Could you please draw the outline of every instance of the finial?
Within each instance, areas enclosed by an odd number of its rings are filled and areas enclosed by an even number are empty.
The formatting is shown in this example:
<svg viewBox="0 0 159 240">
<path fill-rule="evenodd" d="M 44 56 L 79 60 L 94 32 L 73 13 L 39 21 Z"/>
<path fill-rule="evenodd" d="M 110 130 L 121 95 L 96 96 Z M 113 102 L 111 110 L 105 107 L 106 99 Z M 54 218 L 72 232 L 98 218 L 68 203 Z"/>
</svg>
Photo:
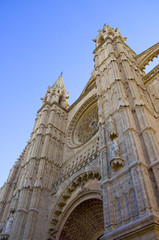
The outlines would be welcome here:
<svg viewBox="0 0 159 240">
<path fill-rule="evenodd" d="M 65 107 L 67 110 L 69 106 L 70 108 L 70 105 L 68 103 L 69 96 L 69 92 L 67 92 L 66 98 L 66 102 Z"/>
<path fill-rule="evenodd" d="M 61 72 L 60 76 L 64 75 L 63 74 L 63 72 Z"/>
</svg>

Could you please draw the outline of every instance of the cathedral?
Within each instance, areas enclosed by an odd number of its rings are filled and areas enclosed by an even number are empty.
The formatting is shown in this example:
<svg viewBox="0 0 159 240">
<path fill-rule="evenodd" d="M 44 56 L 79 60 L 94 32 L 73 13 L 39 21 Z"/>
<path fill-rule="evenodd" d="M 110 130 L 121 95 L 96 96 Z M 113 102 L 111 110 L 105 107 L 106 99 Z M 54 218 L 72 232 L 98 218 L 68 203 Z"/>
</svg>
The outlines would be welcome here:
<svg viewBox="0 0 159 240">
<path fill-rule="evenodd" d="M 69 95 L 65 88 L 62 74 L 52 86 L 48 88 L 36 117 L 34 127 L 29 140 L 19 159 L 15 163 L 9 174 L 7 181 L 0 190 L 0 240 L 154 240 L 159 239 L 159 64 L 146 75 L 144 69 L 147 64 L 159 55 L 159 42 L 138 55 L 126 44 L 126 39 L 120 33 L 118 28 L 114 29 L 108 25 L 104 25 L 103 29 L 98 31 L 98 36 L 94 41 L 96 46 L 94 52 L 94 69 L 79 98 L 70 107 L 68 103 Z"/>
</svg>

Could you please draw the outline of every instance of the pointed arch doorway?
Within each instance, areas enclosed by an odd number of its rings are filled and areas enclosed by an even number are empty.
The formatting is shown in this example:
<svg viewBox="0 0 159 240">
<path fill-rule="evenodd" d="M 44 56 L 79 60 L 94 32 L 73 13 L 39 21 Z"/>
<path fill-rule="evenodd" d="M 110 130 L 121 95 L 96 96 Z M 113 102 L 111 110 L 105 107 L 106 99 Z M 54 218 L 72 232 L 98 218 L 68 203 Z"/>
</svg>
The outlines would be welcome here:
<svg viewBox="0 0 159 240">
<path fill-rule="evenodd" d="M 104 228 L 103 209 L 103 205 L 102 200 L 94 198 L 93 199 L 89 199 L 82 202 L 73 210 L 67 219 L 64 225 L 60 235 L 59 240 L 99 240 L 100 238 L 104 233 Z"/>
</svg>

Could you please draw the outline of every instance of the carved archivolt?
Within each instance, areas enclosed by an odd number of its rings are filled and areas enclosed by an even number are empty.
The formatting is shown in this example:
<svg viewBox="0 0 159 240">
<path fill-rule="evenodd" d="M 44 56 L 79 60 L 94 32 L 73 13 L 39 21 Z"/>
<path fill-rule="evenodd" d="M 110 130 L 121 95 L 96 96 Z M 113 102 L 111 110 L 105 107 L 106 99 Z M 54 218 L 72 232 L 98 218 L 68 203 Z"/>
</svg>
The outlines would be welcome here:
<svg viewBox="0 0 159 240">
<path fill-rule="evenodd" d="M 97 100 L 97 96 L 95 95 L 90 98 L 82 105 L 73 118 L 69 126 L 67 134 L 67 142 L 68 146 L 73 148 L 77 147 L 86 142 L 98 131 L 97 125 L 98 123 L 98 119 Z"/>
<path fill-rule="evenodd" d="M 74 178 L 72 182 L 67 186 L 60 196 L 53 211 L 51 215 L 52 216 L 51 219 L 49 231 L 49 235 L 52 236 L 56 231 L 56 227 L 59 221 L 60 217 L 60 216 L 63 212 L 63 210 L 66 205 L 68 200 L 71 196 L 74 191 L 79 187 L 83 187 L 90 179 L 95 179 L 99 180 L 101 179 L 101 175 L 99 170 L 91 170 L 83 173 Z M 50 239 L 52 238 L 47 238 Z"/>
<path fill-rule="evenodd" d="M 75 240 L 85 240 L 83 239 L 92 240 L 96 240 L 103 235 L 104 231 L 104 225 L 103 208 L 103 204 L 101 200 L 96 198 L 92 198 L 94 199 L 90 199 L 82 201 L 79 205 L 74 208 L 62 227 L 62 232 L 61 230 L 58 237 L 57 235 L 57 239 L 62 240 L 70 239 Z"/>
</svg>

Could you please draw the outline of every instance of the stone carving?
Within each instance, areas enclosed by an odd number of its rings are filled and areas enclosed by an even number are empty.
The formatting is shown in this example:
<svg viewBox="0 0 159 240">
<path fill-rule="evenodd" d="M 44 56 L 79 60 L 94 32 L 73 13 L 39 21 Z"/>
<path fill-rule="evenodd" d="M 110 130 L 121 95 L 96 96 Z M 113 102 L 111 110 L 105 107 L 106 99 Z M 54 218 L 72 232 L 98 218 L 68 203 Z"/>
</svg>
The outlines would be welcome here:
<svg viewBox="0 0 159 240">
<path fill-rule="evenodd" d="M 1 240 L 7 240 L 10 234 L 13 222 L 14 218 L 13 214 L 15 213 L 11 212 L 10 215 L 9 219 L 7 221 L 4 229 L 1 237 Z"/>
<path fill-rule="evenodd" d="M 6 224 L 4 232 L 6 233 L 10 233 L 10 232 L 14 218 L 13 219 L 13 215 L 11 215 Z"/>
<path fill-rule="evenodd" d="M 74 148 L 83 144 L 87 142 L 98 130 L 97 123 L 98 125 L 98 117 L 97 100 L 97 96 L 95 95 L 93 95 L 84 103 L 76 113 L 69 125 L 67 133 L 67 143 L 69 147 Z"/>
<path fill-rule="evenodd" d="M 83 186 L 91 179 L 97 179 L 99 182 L 101 178 L 101 175 L 99 171 L 97 170 L 91 170 L 93 171 L 89 171 L 82 173 L 72 180 L 71 182 L 64 190 L 61 194 L 60 198 L 59 198 L 53 213 L 52 216 L 52 218 L 49 230 L 49 235 L 53 235 L 54 232 L 56 232 L 56 226 L 63 211 L 63 209 L 65 206 L 68 200 L 76 189 L 79 187 L 81 187 L 82 191 L 87 191 L 87 189 Z M 53 190 L 55 194 L 56 193 L 58 192 Z"/>
<path fill-rule="evenodd" d="M 59 184 L 63 182 L 74 174 L 79 171 L 86 166 L 89 166 L 89 164 L 92 164 L 90 163 L 96 160 L 100 160 L 98 159 L 99 157 L 99 153 L 97 150 L 97 152 L 88 157 L 84 162 L 80 161 L 81 160 L 81 156 L 80 155 L 79 162 L 76 163 L 78 164 L 74 166 L 74 164 L 68 165 L 64 168 L 62 172 L 62 176 L 58 181 L 53 184 L 53 188 L 56 189 L 59 185 Z"/>
<path fill-rule="evenodd" d="M 111 116 L 109 118 L 109 123 L 110 129 L 109 136 L 111 140 L 112 140 L 118 136 L 116 129 L 115 123 Z"/>
<path fill-rule="evenodd" d="M 118 144 L 116 140 L 113 140 L 112 143 L 111 147 L 111 151 L 113 158 L 119 158 L 119 148 Z"/>
<path fill-rule="evenodd" d="M 87 141 L 96 133 L 98 129 L 97 125 L 98 123 L 98 118 L 97 109 L 95 106 L 91 111 L 87 113 L 87 115 L 82 118 L 79 124 L 78 129 L 79 129 L 78 132 L 78 139 L 81 143 L 85 143 Z"/>
<path fill-rule="evenodd" d="M 64 240 L 68 239 L 77 240 L 83 240 L 85 239 L 90 240 L 95 239 L 99 239 L 98 237 L 101 236 L 101 229 L 104 229 L 104 222 L 102 208 L 103 208 L 102 203 L 102 201 L 98 199 L 90 199 L 83 202 L 77 207 L 75 209 L 72 213 L 67 220 L 63 229 L 63 230 L 60 235 L 59 240 Z M 94 238 L 96 233 L 97 237 L 97 238 Z M 87 226 L 84 229 L 83 226 Z"/>
<path fill-rule="evenodd" d="M 30 239 L 34 240 L 45 239 L 49 230 L 49 240 L 62 240 L 71 239 L 75 240 L 118 239 L 130 239 L 134 240 L 143 239 L 150 240 L 158 238 L 158 209 L 159 183 L 158 179 L 159 135 L 158 121 L 159 103 L 159 66 L 147 75 L 142 70 L 147 62 L 159 53 L 159 44 L 138 55 L 125 43 L 125 39 L 120 34 L 119 29 L 114 29 L 107 25 L 100 32 L 96 40 L 94 73 L 78 99 L 69 108 L 68 99 L 62 76 L 61 75 L 53 86 L 49 87 L 37 116 L 33 131 L 27 146 L 18 161 L 18 166 L 13 169 L 7 182 L 0 191 L 0 233 L 1 239 Z M 87 199 L 92 208 L 83 207 L 83 202 Z M 74 218 L 72 213 L 77 206 L 79 210 Z M 74 228 L 74 219 L 78 221 L 80 227 Z M 97 199 L 102 199 L 103 203 L 99 205 Z M 16 216 L 10 215 L 12 211 L 16 211 Z M 101 217 L 104 213 L 104 221 Z"/>
<path fill-rule="evenodd" d="M 115 171 L 117 171 L 120 167 L 124 166 L 124 160 L 120 158 L 119 146 L 117 142 L 116 138 L 118 135 L 115 128 L 115 124 L 111 117 L 109 119 L 110 129 L 112 130 L 110 131 L 109 136 L 111 140 L 111 159 L 110 164 Z"/>
</svg>

